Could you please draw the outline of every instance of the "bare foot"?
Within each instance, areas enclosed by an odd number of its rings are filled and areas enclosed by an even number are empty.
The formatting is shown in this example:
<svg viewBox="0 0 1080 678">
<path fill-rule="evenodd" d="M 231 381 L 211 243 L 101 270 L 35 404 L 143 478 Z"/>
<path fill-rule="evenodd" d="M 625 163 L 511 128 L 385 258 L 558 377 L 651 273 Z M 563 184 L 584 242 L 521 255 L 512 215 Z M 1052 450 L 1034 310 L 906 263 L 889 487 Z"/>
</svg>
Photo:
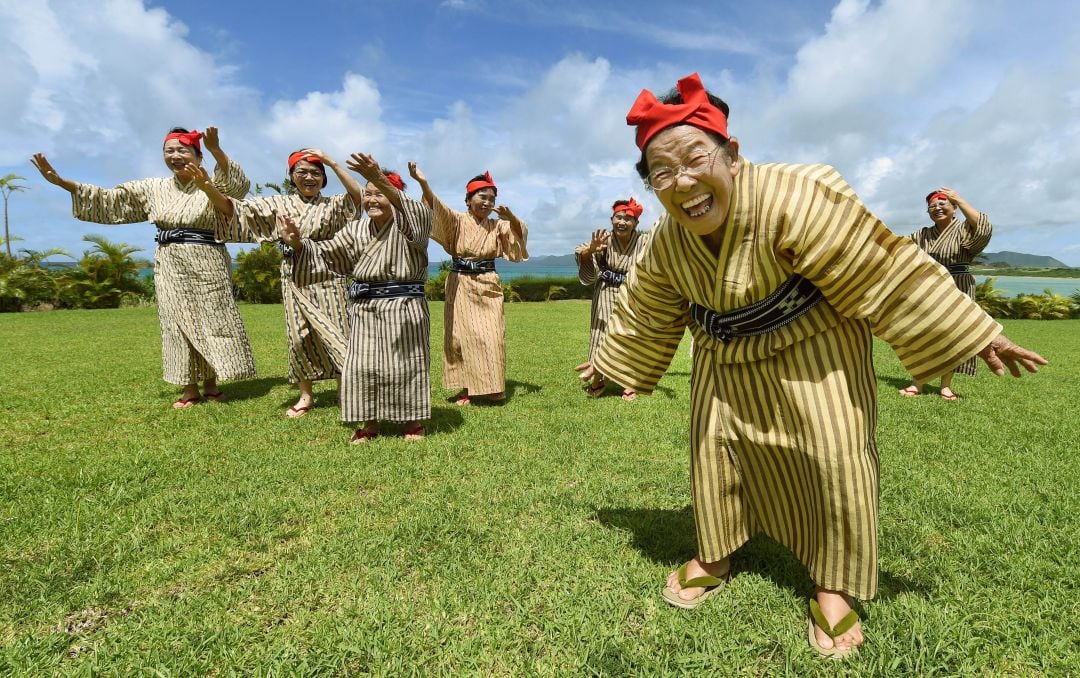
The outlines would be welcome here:
<svg viewBox="0 0 1080 678">
<path fill-rule="evenodd" d="M 950 401 L 957 400 L 958 396 L 954 393 L 950 387 L 945 386 L 940 389 L 940 397 L 946 400 Z"/>
<path fill-rule="evenodd" d="M 730 569 L 730 563 L 728 558 L 710 563 L 704 563 L 695 557 L 686 564 L 686 579 L 691 580 L 701 576 L 708 575 L 722 579 L 727 575 Z M 677 594 L 680 599 L 690 601 L 705 592 L 705 587 L 692 587 L 682 588 L 679 582 L 679 573 L 677 568 L 667 578 L 666 585 Z"/>
<path fill-rule="evenodd" d="M 290 407 L 286 412 L 286 416 L 290 418 L 298 418 L 303 416 L 314 407 L 313 399 L 304 397 L 301 397 L 294 406 Z"/>
<path fill-rule="evenodd" d="M 636 400 L 637 396 L 636 391 L 629 389 L 624 389 L 621 396 L 624 401 L 630 402 Z"/>
<path fill-rule="evenodd" d="M 418 420 L 414 422 L 409 422 L 404 428 L 403 434 L 406 441 L 412 441 L 424 439 L 426 432 L 424 427 Z"/>
<path fill-rule="evenodd" d="M 186 409 L 192 407 L 201 400 L 201 396 L 197 386 L 193 384 L 189 384 L 184 389 L 178 400 L 172 405 L 174 409 Z"/>
<path fill-rule="evenodd" d="M 851 598 L 846 594 L 839 592 L 818 589 L 815 595 L 822 612 L 829 624 L 835 626 L 852 608 Z M 853 649 L 859 646 L 865 641 L 861 628 L 861 622 L 856 622 L 854 626 L 835 639 L 831 638 L 815 624 L 814 629 L 816 639 L 821 648 L 830 649 L 834 647 L 840 649 L 849 648 Z"/>
<path fill-rule="evenodd" d="M 917 396 L 921 394 L 921 387 L 914 383 L 902 389 L 900 389 L 899 392 L 902 396 L 908 397 L 912 397 Z"/>
<path fill-rule="evenodd" d="M 454 401 L 454 404 L 461 406 L 471 405 L 471 399 L 469 395 L 467 390 L 463 390 Z"/>
</svg>

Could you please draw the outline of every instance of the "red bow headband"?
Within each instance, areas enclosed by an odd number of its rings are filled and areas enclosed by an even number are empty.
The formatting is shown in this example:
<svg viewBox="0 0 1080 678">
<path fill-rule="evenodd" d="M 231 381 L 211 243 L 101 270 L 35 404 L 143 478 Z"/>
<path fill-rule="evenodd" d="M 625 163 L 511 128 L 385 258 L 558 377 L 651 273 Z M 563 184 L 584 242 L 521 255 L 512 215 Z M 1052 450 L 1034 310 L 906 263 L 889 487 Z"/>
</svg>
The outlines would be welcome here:
<svg viewBox="0 0 1080 678">
<path fill-rule="evenodd" d="M 698 74 L 694 73 L 679 80 L 677 84 L 677 88 L 683 100 L 683 104 L 664 104 L 658 101 L 653 93 L 643 88 L 626 117 L 627 125 L 636 126 L 636 143 L 639 149 L 643 151 L 651 138 L 664 129 L 678 123 L 687 123 L 704 130 L 715 132 L 727 140 L 727 118 L 723 111 L 711 104 Z"/>
<path fill-rule="evenodd" d="M 322 160 L 318 155 L 307 154 L 303 151 L 298 151 L 289 155 L 288 160 L 288 167 L 290 172 L 299 161 L 304 161 L 318 165 L 321 169 L 322 165 Z"/>
<path fill-rule="evenodd" d="M 178 140 L 181 144 L 192 147 L 201 152 L 200 140 L 204 135 L 196 130 L 185 133 L 174 132 L 167 134 L 162 144 L 174 139 Z"/>
<path fill-rule="evenodd" d="M 941 198 L 948 202 L 951 202 L 946 194 L 939 191 L 935 191 L 926 198 L 927 206 L 936 199 Z"/>
<path fill-rule="evenodd" d="M 388 172 L 384 174 L 391 185 L 392 185 L 400 191 L 405 191 L 405 185 L 399 173 L 395 172 Z"/>
<path fill-rule="evenodd" d="M 466 187 L 466 194 L 470 194 L 476 191 L 486 188 L 490 188 L 494 189 L 497 195 L 497 188 L 490 175 L 489 171 L 485 171 L 483 180 L 478 179 L 468 183 Z"/>
<path fill-rule="evenodd" d="M 627 212 L 632 217 L 636 219 L 640 217 L 645 207 L 638 203 L 631 197 L 628 204 L 619 204 L 614 207 L 612 215 L 613 216 L 621 212 Z"/>
</svg>

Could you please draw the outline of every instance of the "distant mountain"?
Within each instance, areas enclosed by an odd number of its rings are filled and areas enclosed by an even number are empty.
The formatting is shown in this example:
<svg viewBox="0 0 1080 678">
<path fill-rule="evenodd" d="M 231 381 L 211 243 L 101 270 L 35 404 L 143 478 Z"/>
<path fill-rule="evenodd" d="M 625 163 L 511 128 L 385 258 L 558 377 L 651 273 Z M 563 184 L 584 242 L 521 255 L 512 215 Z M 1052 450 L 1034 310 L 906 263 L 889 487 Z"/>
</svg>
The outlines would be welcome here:
<svg viewBox="0 0 1080 678">
<path fill-rule="evenodd" d="M 1008 264 L 1013 267 L 1028 268 L 1069 268 L 1068 265 L 1052 257 L 1013 252 L 1009 251 L 996 252 L 998 253 L 984 252 L 982 255 L 988 263 L 1002 262 Z"/>
<path fill-rule="evenodd" d="M 530 257 L 528 261 L 521 262 L 509 265 L 519 269 L 525 269 L 534 268 L 543 269 L 563 267 L 577 267 L 573 254 L 565 255 L 543 255 Z M 437 266 L 439 262 L 433 261 L 432 264 Z"/>
</svg>

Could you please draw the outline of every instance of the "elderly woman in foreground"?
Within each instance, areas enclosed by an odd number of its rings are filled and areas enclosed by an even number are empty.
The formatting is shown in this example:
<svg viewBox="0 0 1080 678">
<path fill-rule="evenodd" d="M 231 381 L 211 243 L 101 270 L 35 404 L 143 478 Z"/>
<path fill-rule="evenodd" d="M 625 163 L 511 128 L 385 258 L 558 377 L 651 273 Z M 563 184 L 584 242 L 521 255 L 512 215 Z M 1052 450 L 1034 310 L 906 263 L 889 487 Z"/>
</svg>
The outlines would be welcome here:
<svg viewBox="0 0 1080 678">
<path fill-rule="evenodd" d="M 807 623 L 809 644 L 824 656 L 839 657 L 850 653 L 865 640 L 852 600 L 873 598 L 877 589 L 878 454 L 875 442 L 877 386 L 872 367 L 872 333 L 889 342 L 913 377 L 926 382 L 979 353 L 997 374 L 1021 374 L 1016 363 L 1033 372 L 1047 361 L 1003 337 L 1000 326 L 954 285 L 945 271 L 908 239 L 895 236 L 863 205 L 835 169 L 824 165 L 752 164 L 741 156 L 738 140 L 728 135 L 728 105 L 708 92 L 694 73 L 661 100 L 643 90 L 627 116 L 642 155 L 637 169 L 667 211 L 651 234 L 651 245 L 630 274 L 586 379 L 596 370 L 643 393 L 650 392 L 667 369 L 687 326 L 694 338 L 690 416 L 691 479 L 698 554 L 669 575 L 662 594 L 666 603 L 694 609 L 723 588 L 731 576 L 730 555 L 758 531 L 790 548 L 816 583 Z"/>
<path fill-rule="evenodd" d="M 102 224 L 122 224 L 149 221 L 157 227 L 154 278 L 162 338 L 163 377 L 166 382 L 184 387 L 173 408 L 186 409 L 203 399 L 225 400 L 216 382 L 255 377 L 255 366 L 248 338 L 232 294 L 231 259 L 225 247 L 215 237 L 215 212 L 209 201 L 193 180 L 190 167 L 202 167 L 202 138 L 216 162 L 212 181 L 223 194 L 236 198 L 245 196 L 250 184 L 240 167 L 221 150 L 216 127 L 208 127 L 205 134 L 175 127 L 164 137 L 162 154 L 172 176 L 126 182 L 110 190 L 61 178 L 43 154 L 35 154 L 32 161 L 46 180 L 71 192 L 74 218 Z M 198 382 L 204 382 L 201 395 Z"/>
<path fill-rule="evenodd" d="M 992 226 L 986 214 L 978 211 L 951 188 L 942 187 L 926 195 L 927 211 L 933 223 L 910 236 L 913 241 L 936 261 L 946 267 L 957 287 L 972 299 L 975 295 L 976 283 L 970 271 L 971 261 L 981 253 L 988 243 L 992 234 Z M 956 401 L 958 397 L 951 388 L 953 374 L 959 373 L 974 377 L 976 373 L 976 360 L 974 356 L 952 370 L 941 375 L 940 397 L 948 401 Z M 900 390 L 901 395 L 912 397 L 922 393 L 922 383 L 914 380 L 910 386 Z M 963 222 L 953 216 L 958 208 L 965 218 Z"/>
<path fill-rule="evenodd" d="M 447 389 L 462 389 L 455 401 L 457 405 L 469 405 L 474 397 L 485 396 L 496 403 L 505 398 L 505 324 L 501 280 L 495 268 L 495 259 L 501 257 L 513 262 L 527 259 L 527 226 L 505 205 L 495 206 L 497 188 L 489 173 L 475 177 L 467 183 L 465 193 L 466 213 L 451 209 L 433 193 L 425 176 L 415 163 L 409 163 L 411 176 L 421 185 L 424 201 L 434 212 L 433 238 L 452 256 L 452 269 L 445 283 L 443 387 Z M 499 219 L 489 218 L 494 210 Z"/>
<path fill-rule="evenodd" d="M 599 229 L 594 232 L 590 241 L 575 248 L 575 259 L 578 265 L 580 281 L 582 285 L 594 287 L 591 305 L 589 359 L 591 361 L 602 339 L 619 290 L 628 272 L 643 252 L 649 236 L 636 230 L 643 210 L 642 206 L 631 197 L 629 200 L 618 200 L 612 205 L 611 230 Z M 591 397 L 601 397 L 607 386 L 607 380 L 601 373 L 595 373 L 591 381 L 586 387 L 586 393 Z M 636 392 L 629 388 L 623 388 L 621 396 L 626 401 L 636 400 Z M 575 369 L 585 369 L 587 363 Z"/>
</svg>

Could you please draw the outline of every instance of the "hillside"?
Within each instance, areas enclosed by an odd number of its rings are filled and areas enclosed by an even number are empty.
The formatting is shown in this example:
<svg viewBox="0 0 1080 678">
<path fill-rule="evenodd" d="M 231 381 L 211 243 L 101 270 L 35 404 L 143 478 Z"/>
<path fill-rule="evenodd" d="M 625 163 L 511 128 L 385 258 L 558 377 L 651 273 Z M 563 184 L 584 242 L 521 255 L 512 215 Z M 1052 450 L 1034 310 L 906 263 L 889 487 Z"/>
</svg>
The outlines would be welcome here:
<svg viewBox="0 0 1080 678">
<path fill-rule="evenodd" d="M 998 253 L 986 252 L 983 253 L 986 263 L 991 263 L 1002 262 L 1008 264 L 1012 267 L 1021 268 L 1069 268 L 1068 265 L 1052 257 L 1048 256 L 1035 255 L 1008 251 L 996 252 Z"/>
</svg>

